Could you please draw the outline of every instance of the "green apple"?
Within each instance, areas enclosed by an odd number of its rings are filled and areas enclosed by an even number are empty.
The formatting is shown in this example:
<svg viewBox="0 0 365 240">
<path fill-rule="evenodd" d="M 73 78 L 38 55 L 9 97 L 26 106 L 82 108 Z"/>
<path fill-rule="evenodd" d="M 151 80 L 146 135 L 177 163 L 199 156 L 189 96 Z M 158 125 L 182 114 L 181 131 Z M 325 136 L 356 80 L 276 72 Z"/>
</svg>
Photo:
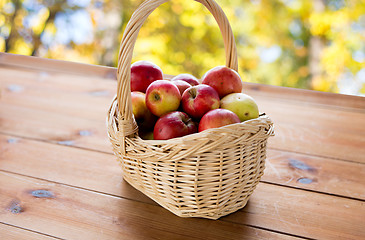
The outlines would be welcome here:
<svg viewBox="0 0 365 240">
<path fill-rule="evenodd" d="M 149 132 L 139 131 L 139 135 L 142 139 L 147 140 L 154 140 L 153 133 L 153 131 Z"/>
<path fill-rule="evenodd" d="M 259 112 L 258 107 L 254 99 L 248 95 L 243 93 L 232 93 L 228 95 L 221 99 L 221 108 L 230 110 L 236 114 L 242 122 L 247 120 L 252 119 L 259 117 Z"/>
</svg>

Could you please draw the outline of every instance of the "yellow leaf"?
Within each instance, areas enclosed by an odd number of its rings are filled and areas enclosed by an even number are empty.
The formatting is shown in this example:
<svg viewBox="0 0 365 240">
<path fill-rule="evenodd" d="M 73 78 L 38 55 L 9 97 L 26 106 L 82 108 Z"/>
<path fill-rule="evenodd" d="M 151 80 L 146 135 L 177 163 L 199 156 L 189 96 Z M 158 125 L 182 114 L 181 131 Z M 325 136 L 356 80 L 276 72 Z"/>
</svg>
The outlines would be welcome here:
<svg viewBox="0 0 365 240">
<path fill-rule="evenodd" d="M 12 49 L 9 50 L 9 53 L 11 53 L 23 55 L 31 55 L 32 52 L 32 48 L 31 44 L 25 42 L 23 39 L 20 38 L 16 40 Z"/>
<path fill-rule="evenodd" d="M 311 86 L 313 90 L 322 91 L 329 91 L 331 87 L 331 83 L 322 77 L 320 76 L 314 78 L 312 78 L 311 85 Z"/>
<path fill-rule="evenodd" d="M 4 38 L 0 36 L 0 52 L 4 52 L 5 50 L 5 39 Z"/>
<path fill-rule="evenodd" d="M 40 35 L 43 31 L 45 27 L 44 25 L 46 21 L 49 16 L 49 10 L 46 8 L 42 8 L 38 14 L 37 24 L 35 24 L 32 28 L 33 32 L 37 35 Z"/>
</svg>

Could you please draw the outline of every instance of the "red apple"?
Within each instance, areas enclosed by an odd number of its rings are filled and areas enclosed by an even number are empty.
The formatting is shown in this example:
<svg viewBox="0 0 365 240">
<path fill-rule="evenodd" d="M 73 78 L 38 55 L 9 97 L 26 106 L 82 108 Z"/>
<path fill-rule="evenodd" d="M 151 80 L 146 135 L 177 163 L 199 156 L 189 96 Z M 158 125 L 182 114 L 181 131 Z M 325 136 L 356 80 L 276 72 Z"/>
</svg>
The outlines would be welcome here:
<svg viewBox="0 0 365 240">
<path fill-rule="evenodd" d="M 131 91 L 138 91 L 143 92 L 145 93 L 147 88 L 150 84 L 156 80 L 162 80 L 163 78 L 163 74 L 161 68 L 155 64 L 151 62 L 147 61 L 137 61 L 131 65 Z"/>
<path fill-rule="evenodd" d="M 131 92 L 132 106 L 132 111 L 140 130 L 145 131 L 152 131 L 155 123 L 156 123 L 157 119 L 157 117 L 152 114 L 148 109 L 145 102 L 145 93 L 134 91 L 135 92 Z"/>
<path fill-rule="evenodd" d="M 196 119 L 201 118 L 204 114 L 213 109 L 219 108 L 220 104 L 220 100 L 218 94 L 214 88 L 204 84 L 193 86 L 185 90 L 182 96 L 182 100 L 181 101 L 183 110 L 190 116 Z"/>
<path fill-rule="evenodd" d="M 163 116 L 159 118 L 155 125 L 154 129 L 153 136 L 155 140 L 165 140 L 173 138 L 180 137 L 197 132 L 197 127 L 188 115 L 184 112 L 174 111 L 175 112 L 168 113 Z"/>
<path fill-rule="evenodd" d="M 150 84 L 146 91 L 146 105 L 149 110 L 155 115 L 159 117 L 167 113 L 174 111 L 178 109 L 180 104 L 181 98 L 180 92 L 177 86 L 171 82 L 167 80 L 157 80 Z"/>
<path fill-rule="evenodd" d="M 181 80 L 175 80 L 171 82 L 173 83 L 177 86 L 179 90 L 181 95 L 182 95 L 184 91 L 188 88 L 192 86 L 192 84 L 191 86 L 188 82 Z"/>
<path fill-rule="evenodd" d="M 182 74 L 180 74 L 171 79 L 171 81 L 180 80 L 182 80 L 188 83 L 192 86 L 199 85 L 200 83 L 196 77 L 190 74 L 184 73 Z"/>
<path fill-rule="evenodd" d="M 145 131 L 152 131 L 156 122 L 158 119 L 158 117 L 154 115 L 149 111 L 148 112 L 144 118 L 140 119 L 137 120 L 137 123 L 140 130 Z"/>
<path fill-rule="evenodd" d="M 199 129 L 199 132 L 212 128 L 216 128 L 235 123 L 239 123 L 241 122 L 239 118 L 236 114 L 229 110 L 225 109 L 214 109 L 205 114 L 201 119 L 198 129 Z"/>
<path fill-rule="evenodd" d="M 202 79 L 202 83 L 210 86 L 214 88 L 218 93 L 220 98 L 222 98 L 227 95 L 231 93 L 238 93 L 242 91 L 242 80 L 238 73 L 234 70 L 224 66 L 219 66 L 211 69 L 207 72 L 205 74 Z"/>
</svg>

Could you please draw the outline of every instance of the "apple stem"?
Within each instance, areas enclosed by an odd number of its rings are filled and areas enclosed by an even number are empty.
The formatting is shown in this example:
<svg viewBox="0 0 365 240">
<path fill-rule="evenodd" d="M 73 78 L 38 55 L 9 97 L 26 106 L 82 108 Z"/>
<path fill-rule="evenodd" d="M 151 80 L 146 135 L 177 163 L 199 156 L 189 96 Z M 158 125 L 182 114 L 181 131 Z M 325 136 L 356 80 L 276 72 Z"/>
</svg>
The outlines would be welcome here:
<svg viewBox="0 0 365 240">
<path fill-rule="evenodd" d="M 158 101 L 159 99 L 160 101 L 160 97 L 159 94 L 154 94 L 154 100 Z"/>
<path fill-rule="evenodd" d="M 197 92 L 195 88 L 192 88 L 190 91 L 190 93 L 193 99 L 195 99 L 197 95 Z"/>
</svg>

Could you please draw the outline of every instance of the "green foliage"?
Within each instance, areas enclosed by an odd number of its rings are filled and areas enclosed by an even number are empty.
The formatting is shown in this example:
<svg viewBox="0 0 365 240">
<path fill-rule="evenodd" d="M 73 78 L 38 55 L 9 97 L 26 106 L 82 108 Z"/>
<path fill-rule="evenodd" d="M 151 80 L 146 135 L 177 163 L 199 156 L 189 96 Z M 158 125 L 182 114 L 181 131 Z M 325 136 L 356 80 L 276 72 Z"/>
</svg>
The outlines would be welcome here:
<svg viewBox="0 0 365 240">
<path fill-rule="evenodd" d="M 365 95 L 365 2 L 361 0 L 217 0 L 229 19 L 236 39 L 238 53 L 239 71 L 244 81 L 300 88 Z M 105 65 L 116 66 L 120 40 L 124 29 L 134 10 L 141 4 L 142 0 L 125 0 L 121 1 L 103 0 L 64 1 L 18 0 L 0 0 L 0 51 Z M 225 64 L 225 56 L 222 36 L 212 15 L 200 4 L 194 1 L 176 0 L 164 4 L 155 10 L 149 17 L 141 30 L 135 47 L 133 61 L 145 59 L 155 62 L 168 74 L 176 74 L 187 72 L 200 77 L 209 69 L 215 66 Z"/>
</svg>

